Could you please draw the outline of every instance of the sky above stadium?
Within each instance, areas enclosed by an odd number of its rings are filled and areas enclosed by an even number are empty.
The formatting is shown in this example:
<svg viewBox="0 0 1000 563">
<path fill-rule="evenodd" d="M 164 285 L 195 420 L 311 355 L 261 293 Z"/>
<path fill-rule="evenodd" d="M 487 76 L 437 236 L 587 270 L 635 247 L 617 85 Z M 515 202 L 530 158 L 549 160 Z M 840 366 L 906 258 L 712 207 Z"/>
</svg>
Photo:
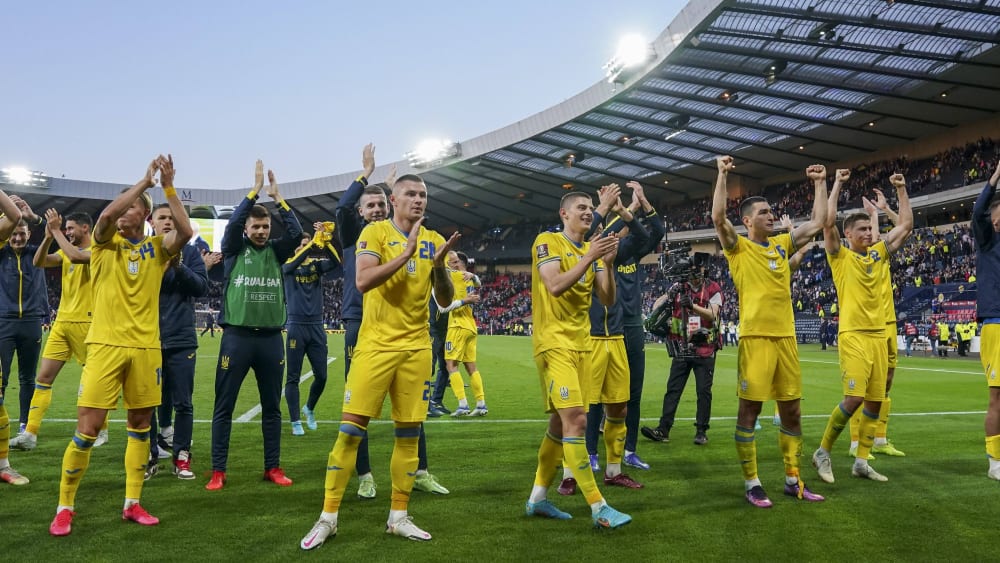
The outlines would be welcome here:
<svg viewBox="0 0 1000 563">
<path fill-rule="evenodd" d="M 313 178 L 360 169 L 361 146 L 375 141 L 379 163 L 395 162 L 427 136 L 463 141 L 518 121 L 577 94 L 602 79 L 602 65 L 611 58 L 621 35 L 636 32 L 652 41 L 682 9 L 687 0 L 640 0 L 556 2 L 517 0 L 504 1 L 350 2 L 177 1 L 164 3 L 59 0 L 54 2 L 15 2 L 4 5 L 4 55 L 0 60 L 4 83 L 0 167 L 23 166 L 57 177 L 127 183 L 137 181 L 149 160 L 159 152 L 173 152 L 178 169 L 177 186 L 200 188 L 233 188 L 251 184 L 255 158 L 262 158 L 281 181 Z"/>
</svg>

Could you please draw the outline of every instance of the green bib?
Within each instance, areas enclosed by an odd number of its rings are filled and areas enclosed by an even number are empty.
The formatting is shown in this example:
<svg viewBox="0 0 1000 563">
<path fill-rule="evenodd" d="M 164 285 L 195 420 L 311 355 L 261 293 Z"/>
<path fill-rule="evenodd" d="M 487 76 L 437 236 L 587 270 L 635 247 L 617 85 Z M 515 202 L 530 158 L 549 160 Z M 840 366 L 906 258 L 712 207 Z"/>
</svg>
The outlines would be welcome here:
<svg viewBox="0 0 1000 563">
<path fill-rule="evenodd" d="M 281 268 L 273 250 L 269 245 L 259 250 L 248 243 L 246 248 L 237 256 L 230 274 L 225 296 L 225 323 L 235 326 L 261 328 L 279 328 L 285 325 L 286 311 L 282 281 Z"/>
</svg>

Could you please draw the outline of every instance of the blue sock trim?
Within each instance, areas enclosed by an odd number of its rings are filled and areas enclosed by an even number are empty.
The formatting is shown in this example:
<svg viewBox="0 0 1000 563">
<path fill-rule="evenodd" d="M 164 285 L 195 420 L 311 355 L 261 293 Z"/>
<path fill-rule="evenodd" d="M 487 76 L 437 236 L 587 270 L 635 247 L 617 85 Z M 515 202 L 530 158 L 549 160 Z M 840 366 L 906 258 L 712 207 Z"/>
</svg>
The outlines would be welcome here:
<svg viewBox="0 0 1000 563">
<path fill-rule="evenodd" d="M 871 419 L 876 420 L 878 419 L 878 413 L 874 413 L 874 414 L 865 409 L 862 410 L 863 415 Z"/>
<path fill-rule="evenodd" d="M 783 426 L 780 426 L 779 429 L 780 433 L 790 436 L 795 437 L 801 437 L 801 432 L 795 433 L 788 430 Z"/>
<path fill-rule="evenodd" d="M 420 432 L 420 426 L 415 426 L 411 427 L 397 427 L 393 430 L 396 438 L 419 438 Z"/>
<path fill-rule="evenodd" d="M 365 435 L 366 429 L 360 427 L 354 424 L 345 422 L 340 424 L 339 432 L 353 436 L 363 437 Z"/>
<path fill-rule="evenodd" d="M 150 432 L 148 431 L 137 431 L 130 430 L 126 432 L 128 437 L 136 439 L 140 441 L 148 441 Z"/>
<path fill-rule="evenodd" d="M 96 439 L 97 438 L 93 438 L 93 439 L 85 437 L 79 433 L 75 433 L 73 439 L 72 439 L 76 446 L 82 449 L 88 449 L 92 447 Z"/>
<path fill-rule="evenodd" d="M 50 390 L 52 387 L 52 385 L 47 385 L 39 383 L 36 381 L 34 385 L 36 389 Z"/>
<path fill-rule="evenodd" d="M 845 417 L 849 418 L 853 416 L 853 413 L 850 412 L 845 409 L 843 402 L 842 402 L 838 404 L 838 405 L 841 411 Z"/>
<path fill-rule="evenodd" d="M 549 439 L 553 441 L 561 444 L 562 443 L 562 439 L 561 437 L 557 437 L 550 433 L 550 432 L 546 431 L 545 436 Z"/>
<path fill-rule="evenodd" d="M 744 427 L 737 425 L 736 427 L 736 431 L 745 433 L 752 434 L 755 432 L 754 428 L 750 428 Z"/>
<path fill-rule="evenodd" d="M 568 436 L 564 436 L 562 440 L 563 444 L 575 444 L 584 445 L 585 441 L 584 437 L 576 436 L 572 437 Z"/>
</svg>

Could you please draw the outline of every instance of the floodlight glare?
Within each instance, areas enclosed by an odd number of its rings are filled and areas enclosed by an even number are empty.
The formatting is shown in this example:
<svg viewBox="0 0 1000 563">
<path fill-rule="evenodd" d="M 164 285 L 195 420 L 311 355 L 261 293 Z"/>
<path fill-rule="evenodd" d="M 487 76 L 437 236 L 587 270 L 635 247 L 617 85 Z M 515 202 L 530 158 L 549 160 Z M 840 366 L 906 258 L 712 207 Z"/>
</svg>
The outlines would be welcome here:
<svg viewBox="0 0 1000 563">
<path fill-rule="evenodd" d="M 620 79 L 624 71 L 638 67 L 651 60 L 655 55 L 651 44 L 638 34 L 628 34 L 620 40 L 616 53 L 612 59 L 603 66 L 609 83 L 624 82 Z"/>
<path fill-rule="evenodd" d="M 23 167 L 11 167 L 4 170 L 8 182 L 12 184 L 20 184 L 25 185 L 30 183 L 32 176 L 31 171 Z"/>
<path fill-rule="evenodd" d="M 461 155 L 461 148 L 459 143 L 448 140 L 438 139 L 429 139 L 419 143 L 413 151 L 405 153 L 404 157 L 409 161 L 410 165 L 416 168 L 423 168 L 438 164 L 444 160 L 449 158 L 453 158 Z"/>
<path fill-rule="evenodd" d="M 17 166 L 0 169 L 0 183 L 29 186 L 42 187 L 47 186 L 47 179 L 42 172 L 32 171 L 24 167 Z"/>
<path fill-rule="evenodd" d="M 625 36 L 620 40 L 616 56 L 626 68 L 641 64 L 646 61 L 649 54 L 650 46 L 639 34 L 630 34 Z"/>
</svg>

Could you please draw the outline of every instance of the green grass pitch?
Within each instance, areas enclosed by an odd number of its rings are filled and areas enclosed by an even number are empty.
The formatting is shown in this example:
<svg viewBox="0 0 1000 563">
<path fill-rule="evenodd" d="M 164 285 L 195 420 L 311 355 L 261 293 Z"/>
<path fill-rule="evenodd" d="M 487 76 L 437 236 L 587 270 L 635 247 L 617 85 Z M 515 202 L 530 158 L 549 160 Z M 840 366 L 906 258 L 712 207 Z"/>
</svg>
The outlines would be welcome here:
<svg viewBox="0 0 1000 563">
<path fill-rule="evenodd" d="M 57 502 L 60 457 L 73 431 L 79 366 L 70 363 L 56 381 L 54 399 L 35 451 L 11 453 L 11 464 L 32 480 L 26 487 L 0 486 L 0 527 L 6 540 L 3 550 L 6 561 L 244 560 L 281 561 L 302 555 L 316 559 L 420 561 L 487 558 L 502 561 L 607 559 L 612 554 L 641 561 L 818 560 L 994 560 L 997 536 L 992 524 L 1000 520 L 1000 483 L 986 479 L 982 418 L 988 396 L 978 360 L 901 357 L 894 385 L 890 438 L 908 457 L 877 459 L 872 465 L 891 479 L 883 484 L 851 478 L 847 436 L 842 436 L 834 453 L 835 485 L 820 483 L 807 456 L 817 447 L 827 418 L 841 394 L 836 352 L 809 345 L 801 347 L 804 388 L 804 478 L 813 490 L 828 497 L 821 505 L 798 502 L 781 494 L 782 470 L 771 404 L 765 405 L 758 441 L 760 476 L 776 506 L 766 511 L 747 505 L 732 439 L 736 409 L 734 347 L 721 351 L 715 375 L 713 417 L 708 446 L 693 446 L 694 382 L 689 381 L 669 444 L 651 443 L 640 436 L 639 453 L 653 466 L 651 471 L 628 471 L 647 486 L 638 491 L 601 487 L 611 505 L 635 517 L 631 525 L 613 532 L 593 531 L 583 497 L 564 498 L 552 491 L 549 498 L 575 517 L 569 521 L 553 521 L 523 516 L 545 422 L 529 337 L 481 337 L 478 352 L 491 414 L 485 419 L 428 421 L 430 469 L 451 492 L 447 497 L 414 492 L 409 511 L 417 523 L 435 537 L 425 544 L 384 535 L 390 490 L 388 467 L 392 426 L 380 420 L 370 426 L 371 452 L 378 490 L 376 501 L 359 501 L 353 479 L 341 510 L 339 535 L 315 552 L 300 554 L 298 543 L 321 511 L 325 461 L 336 435 L 343 383 L 342 337 L 330 336 L 330 382 L 318 408 L 319 430 L 297 438 L 283 425 L 282 465 L 296 484 L 283 489 L 262 481 L 262 451 L 259 418 L 233 427 L 227 488 L 214 494 L 203 490 L 210 471 L 210 422 L 218 338 L 201 338 L 195 396 L 194 481 L 179 481 L 166 470 L 145 484 L 142 502 L 162 523 L 152 529 L 119 520 L 124 490 L 124 413 L 113 412 L 110 444 L 94 451 L 77 499 L 73 535 L 54 539 L 46 532 Z M 645 425 L 658 418 L 669 361 L 662 346 L 649 345 L 642 411 Z M 237 417 L 258 403 L 251 374 L 237 406 Z M 16 429 L 17 383 L 14 375 L 5 401 Z M 302 383 L 303 401 L 310 382 Z M 449 390 L 445 403 L 456 403 Z"/>
</svg>

